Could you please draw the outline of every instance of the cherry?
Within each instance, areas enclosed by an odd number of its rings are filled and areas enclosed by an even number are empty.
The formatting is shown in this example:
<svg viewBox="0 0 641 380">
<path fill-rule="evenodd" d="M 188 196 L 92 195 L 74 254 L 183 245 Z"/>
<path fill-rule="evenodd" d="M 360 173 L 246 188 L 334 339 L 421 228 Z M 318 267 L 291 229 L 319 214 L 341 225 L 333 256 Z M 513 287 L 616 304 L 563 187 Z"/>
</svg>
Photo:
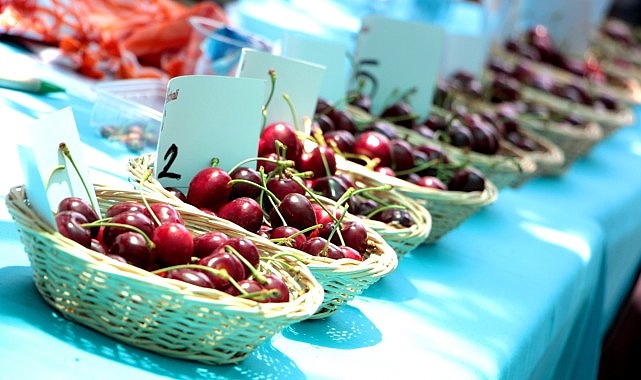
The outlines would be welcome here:
<svg viewBox="0 0 641 380">
<path fill-rule="evenodd" d="M 273 161 L 258 160 L 256 164 L 256 171 L 262 170 L 267 174 L 271 173 L 279 167 L 277 161 L 281 159 L 281 158 L 278 154 L 274 152 L 275 153 L 269 153 L 260 157 L 268 159 Z"/>
<path fill-rule="evenodd" d="M 155 220 L 151 215 L 151 211 L 160 222 L 160 224 L 171 223 L 176 223 L 185 224 L 180 214 L 175 207 L 169 204 L 165 203 L 151 203 L 148 208 L 143 209 L 142 213 L 148 217 L 154 222 L 154 226 L 157 226 Z"/>
<path fill-rule="evenodd" d="M 188 203 L 200 208 L 209 209 L 214 211 L 227 201 L 231 192 L 231 187 L 229 183 L 231 179 L 230 175 L 223 169 L 216 167 L 207 167 L 197 172 L 191 180 L 188 188 L 187 197 Z"/>
<path fill-rule="evenodd" d="M 110 219 L 110 223 L 126 224 L 138 228 L 147 236 L 151 236 L 154 229 L 153 221 L 142 212 L 134 211 L 126 211 L 115 215 Z M 103 229 L 103 235 L 102 233 L 103 243 L 110 248 L 117 235 L 125 232 L 132 231 L 131 229 L 124 227 L 107 225 Z"/>
<path fill-rule="evenodd" d="M 419 186 L 436 189 L 439 190 L 447 190 L 448 188 L 446 184 L 441 181 L 438 177 L 434 176 L 420 176 L 414 183 Z"/>
<path fill-rule="evenodd" d="M 210 254 L 228 241 L 229 239 L 228 235 L 223 232 L 217 231 L 209 231 L 193 238 L 193 251 L 192 255 L 199 258 L 202 258 Z"/>
<path fill-rule="evenodd" d="M 151 238 L 155 245 L 154 250 L 157 262 L 162 266 L 171 266 L 189 263 L 192 256 L 194 243 L 191 233 L 184 224 L 171 222 L 165 223 L 155 228 Z"/>
<path fill-rule="evenodd" d="M 450 127 L 448 131 L 449 143 L 454 146 L 459 147 L 471 147 L 474 138 L 471 132 L 468 127 L 462 124 L 457 123 L 453 123 Z"/>
<path fill-rule="evenodd" d="M 344 221 L 340 230 L 344 243 L 344 244 L 355 249 L 357 251 L 362 254 L 366 252 L 368 245 L 368 235 L 367 231 L 362 223 L 355 221 Z M 331 242 L 337 245 L 341 245 L 338 233 L 333 235 Z"/>
<path fill-rule="evenodd" d="M 335 109 L 335 111 L 329 114 L 333 121 L 335 126 L 335 130 L 340 130 L 347 131 L 356 135 L 357 129 L 356 123 L 351 115 L 347 111 Z"/>
<path fill-rule="evenodd" d="M 411 215 L 407 209 L 392 208 L 388 208 L 378 213 L 374 214 L 374 219 L 380 221 L 384 223 L 389 224 L 395 223 L 404 227 L 410 227 L 414 225 Z"/>
<path fill-rule="evenodd" d="M 453 191 L 465 191 L 463 192 L 482 191 L 485 189 L 485 180 L 483 174 L 475 168 L 469 167 L 465 167 L 456 171 L 453 176 L 447 184 L 448 190 Z"/>
<path fill-rule="evenodd" d="M 228 174 L 234 180 L 238 179 L 251 182 L 259 186 L 255 186 L 247 183 L 239 182 L 233 183 L 229 198 L 232 199 L 243 197 L 247 197 L 257 199 L 261 193 L 262 180 L 258 171 L 247 167 L 238 167 Z"/>
<path fill-rule="evenodd" d="M 362 92 L 358 92 L 354 91 L 349 94 L 349 102 L 350 104 L 359 108 L 367 112 L 370 112 L 372 103 L 371 97 L 367 94 Z"/>
<path fill-rule="evenodd" d="M 90 249 L 92 249 L 94 251 L 104 254 L 105 254 L 107 253 L 107 249 L 105 247 L 99 239 L 94 238 L 91 240 Z"/>
<path fill-rule="evenodd" d="M 87 223 L 87 218 L 81 212 L 70 210 L 64 210 L 59 212 L 55 215 L 55 219 L 58 232 L 64 236 L 76 242 L 84 247 L 89 248 L 91 247 L 92 239 L 92 235 L 89 229 L 83 227 L 82 224 Z"/>
<path fill-rule="evenodd" d="M 348 131 L 344 130 L 337 130 L 324 133 L 323 136 L 327 144 L 331 146 L 335 146 L 340 152 L 345 153 L 349 153 L 353 151 L 354 144 L 356 140 L 354 134 Z"/>
<path fill-rule="evenodd" d="M 321 113 L 322 114 L 316 114 L 314 119 L 317 126 L 325 133 L 327 132 L 336 130 L 335 124 L 334 122 L 329 115 Z"/>
<path fill-rule="evenodd" d="M 284 224 L 303 230 L 308 228 L 316 224 L 316 218 L 313 206 L 309 199 L 303 195 L 296 193 L 290 193 L 285 196 L 276 208 L 274 208 L 270 214 L 270 221 L 273 228 L 278 227 Z M 274 211 L 277 209 L 284 220 Z"/>
<path fill-rule="evenodd" d="M 82 198 L 78 197 L 67 197 L 62 199 L 58 205 L 58 212 L 67 210 L 71 210 L 79 212 L 84 215 L 88 223 L 92 223 L 99 219 L 99 217 L 97 213 L 88 201 Z M 97 226 L 90 228 L 92 237 L 96 237 L 98 233 L 99 227 Z"/>
<path fill-rule="evenodd" d="M 267 300 L 267 302 L 288 302 L 290 298 L 289 290 L 286 285 L 282 278 L 272 273 L 264 274 L 265 279 L 265 283 L 262 285 L 263 289 L 271 290 L 275 290 L 276 292 L 275 296 L 270 296 Z"/>
<path fill-rule="evenodd" d="M 183 191 L 175 187 L 173 187 L 169 186 L 171 187 L 166 187 L 165 190 L 183 202 L 188 203 L 186 196 L 183 192 Z"/>
<path fill-rule="evenodd" d="M 289 246 L 296 249 L 300 249 L 301 247 L 307 239 L 305 235 L 300 233 L 299 229 L 289 226 L 280 226 L 271 230 L 270 237 L 268 237 L 272 240 L 277 239 L 283 239 L 280 241 L 275 242 L 280 245 L 284 245 Z M 295 237 L 291 238 L 292 235 L 296 235 Z"/>
<path fill-rule="evenodd" d="M 367 131 L 358 135 L 354 144 L 353 153 L 366 156 L 371 159 L 376 158 L 380 160 L 379 165 L 389 167 L 391 164 L 392 151 L 389 139 L 381 133 L 373 131 Z"/>
<path fill-rule="evenodd" d="M 223 247 L 218 248 L 218 252 L 225 247 L 231 247 L 239 254 L 254 268 L 258 268 L 260 261 L 260 254 L 258 249 L 254 243 L 250 240 L 242 237 L 236 238 L 231 238 L 225 242 Z M 243 263 L 244 274 L 244 278 L 248 277 L 252 274 L 252 270 L 248 266 Z"/>
<path fill-rule="evenodd" d="M 313 256 L 319 256 L 333 258 L 342 258 L 344 257 L 340 249 L 334 243 L 328 242 L 325 238 L 318 236 L 309 238 L 301 247 L 301 250 Z"/>
<path fill-rule="evenodd" d="M 338 201 L 343 195 L 347 190 L 344 181 L 341 180 L 340 177 L 334 176 L 326 176 L 315 179 L 311 189 L 318 193 L 322 196 L 333 200 Z"/>
<path fill-rule="evenodd" d="M 334 150 L 328 146 L 320 145 L 315 147 L 309 152 L 303 152 L 300 157 L 296 161 L 296 167 L 300 172 L 311 171 L 314 177 L 321 177 L 327 175 L 333 175 L 336 171 L 336 159 Z"/>
<path fill-rule="evenodd" d="M 214 288 L 214 284 L 208 276 L 201 270 L 194 268 L 175 268 L 177 269 L 172 269 L 166 272 L 164 276 L 166 278 L 179 280 L 188 283 L 202 287 L 209 288 Z"/>
<path fill-rule="evenodd" d="M 283 200 L 288 194 L 293 193 L 304 195 L 306 191 L 299 183 L 294 180 L 290 178 L 282 177 L 271 177 L 266 184 L 267 189 L 275 195 L 279 200 Z"/>
<path fill-rule="evenodd" d="M 144 204 L 140 202 L 134 201 L 125 201 L 123 202 L 119 202 L 112 205 L 106 210 L 105 216 L 109 218 L 121 213 L 126 212 L 146 212 L 146 208 Z"/>
<path fill-rule="evenodd" d="M 348 258 L 359 261 L 363 261 L 363 258 L 361 254 L 356 250 L 351 247 L 347 246 L 339 246 L 339 248 L 345 258 Z"/>
<path fill-rule="evenodd" d="M 199 260 L 198 264 L 218 270 L 224 270 L 227 274 L 230 277 L 236 281 L 243 280 L 245 271 L 242 262 L 234 255 L 225 251 L 225 247 L 220 247 L 211 254 Z M 213 273 L 205 272 L 214 285 L 214 289 L 222 290 L 226 288 L 230 285 L 229 279 L 224 278 Z"/>
<path fill-rule="evenodd" d="M 391 169 L 395 171 L 401 171 L 408 170 L 415 167 L 415 163 L 413 153 L 412 154 L 413 149 L 410 143 L 404 140 L 400 139 L 393 139 L 389 142 L 392 149 L 392 160 Z"/>
<path fill-rule="evenodd" d="M 137 232 L 131 231 L 126 231 L 115 236 L 114 240 L 109 247 L 108 254 L 119 256 L 125 259 L 127 263 L 143 269 L 150 269 L 154 261 L 154 254 L 148 245 L 144 236 Z"/>
<path fill-rule="evenodd" d="M 243 290 L 248 293 L 256 293 L 260 292 L 264 290 L 263 286 L 257 281 L 253 279 L 244 279 L 238 282 L 239 287 Z M 237 296 L 241 294 L 240 290 L 234 286 L 229 286 L 223 291 L 233 296 Z M 265 300 L 260 300 L 256 299 L 257 302 L 265 302 Z"/>
<path fill-rule="evenodd" d="M 389 139 L 395 139 L 400 138 L 397 129 L 398 127 L 391 123 L 381 120 L 376 120 L 363 128 L 363 132 L 368 131 L 372 131 L 377 132 L 383 135 Z"/>
<path fill-rule="evenodd" d="M 260 204 L 253 198 L 245 197 L 241 197 L 232 200 L 224 205 L 218 210 L 217 214 L 219 217 L 230 221 L 250 232 L 257 233 L 261 226 L 263 221 L 263 211 Z"/>
<path fill-rule="evenodd" d="M 279 153 L 277 150 L 276 141 L 280 141 L 286 149 L 285 157 L 288 159 L 293 160 L 297 158 L 302 152 L 302 144 L 293 126 L 287 123 L 281 122 L 276 122 L 266 126 L 261 133 L 259 140 L 258 155 L 261 156 L 265 156 L 271 153 Z"/>
<path fill-rule="evenodd" d="M 403 101 L 399 101 L 384 109 L 382 113 L 381 112 L 381 117 L 385 119 L 391 119 L 392 122 L 397 125 L 408 128 L 412 128 L 415 118 L 413 111 L 409 103 Z"/>
</svg>

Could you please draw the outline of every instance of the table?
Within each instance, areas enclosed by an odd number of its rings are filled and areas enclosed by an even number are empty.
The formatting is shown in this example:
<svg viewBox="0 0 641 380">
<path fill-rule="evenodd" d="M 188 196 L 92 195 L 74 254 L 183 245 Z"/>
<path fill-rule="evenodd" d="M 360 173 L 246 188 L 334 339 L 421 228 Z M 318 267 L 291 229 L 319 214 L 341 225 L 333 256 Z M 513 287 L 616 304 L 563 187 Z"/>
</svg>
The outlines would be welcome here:
<svg viewBox="0 0 641 380">
<path fill-rule="evenodd" d="M 396 271 L 384 278 L 326 320 L 305 321 L 286 328 L 239 365 L 209 366 L 168 358 L 127 346 L 62 318 L 41 300 L 32 283 L 29 263 L 3 199 L 0 216 L 0 378 L 99 379 L 125 378 L 148 379 L 278 379 L 419 378 L 442 379 L 587 379 L 596 377 L 601 341 L 634 280 L 641 260 L 641 219 L 638 214 L 641 209 L 641 124 L 623 129 L 598 145 L 588 156 L 577 162 L 562 178 L 537 178 L 516 189 L 501 190 L 497 202 L 483 209 L 432 246 L 422 246 L 401 260 Z M 20 136 L 21 125 L 55 110 L 71 105 L 76 119 L 94 180 L 122 185 L 129 154 L 102 140 L 89 125 L 91 82 L 34 61 L 32 57 L 9 46 L 0 44 L 2 62 L 28 63 L 46 77 L 69 82 L 76 91 L 47 97 L 0 90 L 0 107 L 5 133 L 9 129 Z M 6 135 L 0 141 L 5 173 L 0 180 L 5 193 L 22 181 L 15 147 L 16 139 Z"/>
</svg>

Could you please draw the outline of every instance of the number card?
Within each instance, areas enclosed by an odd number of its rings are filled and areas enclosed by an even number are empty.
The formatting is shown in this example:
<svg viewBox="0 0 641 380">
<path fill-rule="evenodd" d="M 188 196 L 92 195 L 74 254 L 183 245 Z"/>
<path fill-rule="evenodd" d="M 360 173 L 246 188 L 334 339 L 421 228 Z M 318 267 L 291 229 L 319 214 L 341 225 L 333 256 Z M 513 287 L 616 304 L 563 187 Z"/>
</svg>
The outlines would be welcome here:
<svg viewBox="0 0 641 380">
<path fill-rule="evenodd" d="M 440 73 L 442 77 L 447 78 L 456 71 L 461 70 L 474 74 L 476 78 L 480 78 L 488 58 L 489 39 L 483 35 L 463 35 L 452 33 L 447 33 L 446 42 L 442 59 Z"/>
<path fill-rule="evenodd" d="M 274 122 L 290 122 L 303 132 L 304 118 L 313 118 L 325 71 L 325 67 L 314 63 L 244 48 L 241 56 L 240 67 L 236 75 L 241 78 L 255 78 L 267 80 L 267 86 L 263 101 L 267 101 L 271 86 L 269 79 L 269 70 L 274 68 L 276 75 L 276 81 L 272 98 L 267 107 L 267 124 Z M 294 107 L 297 120 L 293 121 L 291 109 L 284 98 L 284 94 L 288 95 Z"/>
<path fill-rule="evenodd" d="M 86 161 L 83 157 L 83 151 L 74 117 L 70 107 L 66 107 L 31 123 L 28 127 L 28 136 L 30 140 L 30 146 L 19 144 L 18 149 L 25 180 L 25 184 L 30 200 L 39 214 L 53 226 L 55 226 L 53 214 L 61 200 L 70 196 L 75 196 L 87 200 L 93 205 L 96 212 L 100 215 L 97 201 L 89 171 L 85 165 Z M 71 161 L 68 156 L 62 153 L 61 144 L 65 146 L 71 157 Z"/>
<path fill-rule="evenodd" d="M 194 175 L 200 170 L 211 165 L 212 159 L 218 159 L 220 168 L 229 170 L 241 161 L 257 155 L 258 141 L 262 124 L 262 108 L 265 90 L 265 80 L 249 79 L 209 75 L 189 75 L 172 78 L 168 83 L 163 118 L 157 149 L 154 175 L 164 187 L 175 187 L 185 191 Z"/>
<path fill-rule="evenodd" d="M 414 94 L 407 99 L 415 111 L 424 119 L 429 113 L 440 66 L 445 36 L 444 30 L 440 27 L 426 23 L 410 22 L 390 19 L 375 14 L 364 19 L 357 39 L 354 57 L 356 69 L 352 76 L 354 80 L 364 79 L 368 82 L 365 91 L 369 92 L 372 98 L 372 112 L 378 114 L 392 101 L 396 100 L 393 94 L 402 94 L 414 89 Z"/>
<path fill-rule="evenodd" d="M 319 96 L 331 101 L 338 108 L 344 107 L 344 101 L 347 91 L 347 80 L 349 64 L 347 57 L 347 49 L 341 44 L 305 35 L 292 33 L 287 33 L 284 38 L 282 45 L 283 55 L 289 57 L 319 64 L 326 68 L 319 94 Z"/>
</svg>

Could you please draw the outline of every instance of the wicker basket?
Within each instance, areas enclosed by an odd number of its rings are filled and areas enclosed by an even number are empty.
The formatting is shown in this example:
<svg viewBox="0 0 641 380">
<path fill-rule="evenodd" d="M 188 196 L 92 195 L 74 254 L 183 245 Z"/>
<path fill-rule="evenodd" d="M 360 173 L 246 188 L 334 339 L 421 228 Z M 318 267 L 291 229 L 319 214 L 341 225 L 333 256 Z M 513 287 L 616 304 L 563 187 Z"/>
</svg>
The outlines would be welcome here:
<svg viewBox="0 0 641 380">
<path fill-rule="evenodd" d="M 549 167 L 540 174 L 547 176 L 555 176 L 562 175 L 578 159 L 588 154 L 594 146 L 603 139 L 603 131 L 599 124 L 595 122 L 589 122 L 581 126 L 572 126 L 562 123 L 551 121 L 547 121 L 523 115 L 519 119 L 521 126 L 545 137 L 556 144 L 564 152 L 564 164 L 558 167 Z"/>
<path fill-rule="evenodd" d="M 286 265 L 275 260 L 261 261 L 261 271 L 280 274 L 289 287 L 292 300 L 282 303 L 262 303 L 231 296 L 218 290 L 203 288 L 176 280 L 167 279 L 85 248 L 55 231 L 39 218 L 30 207 L 23 187 L 14 187 L 6 198 L 7 206 L 16 223 L 22 241 L 31 263 L 35 285 L 44 300 L 65 317 L 122 342 L 166 356 L 212 364 L 235 363 L 241 361 L 286 326 L 310 317 L 322 305 L 323 289 L 306 266 L 298 261 L 285 257 Z M 215 221 L 179 208 L 185 223 L 194 234 L 220 229 L 231 236 L 240 236 L 236 231 L 227 229 Z M 138 192 L 113 190 L 106 187 L 96 186 L 96 193 L 103 211 L 116 201 L 141 200 Z M 278 246 L 260 245 L 260 240 L 255 239 L 263 256 L 284 252 Z M 148 196 L 149 203 L 163 201 Z"/>
<path fill-rule="evenodd" d="M 486 189 L 482 192 L 472 192 L 446 191 L 433 189 L 419 186 L 398 178 L 388 176 L 368 169 L 361 165 L 340 158 L 337 162 L 337 167 L 341 170 L 349 171 L 357 180 L 369 186 L 379 186 L 387 184 L 391 185 L 399 192 L 413 199 L 419 204 L 428 209 L 432 217 L 432 229 L 424 244 L 434 243 L 478 211 L 483 207 L 495 202 L 498 196 L 498 190 L 491 180 L 486 180 Z"/>
<path fill-rule="evenodd" d="M 384 276 L 395 270 L 398 264 L 398 257 L 393 248 L 375 231 L 369 226 L 365 224 L 369 237 L 369 248 L 362 262 L 349 259 L 341 259 L 337 260 L 305 254 L 301 251 L 295 249 L 283 247 L 299 257 L 307 265 L 311 272 L 323 287 L 325 294 L 323 302 L 319 309 L 310 318 L 318 319 L 327 317 L 335 313 L 338 309 Z M 129 162 L 129 172 L 133 180 L 141 184 L 146 193 L 152 194 L 165 202 L 216 221 L 228 228 L 237 230 L 256 239 L 261 240 L 266 244 L 275 245 L 267 239 L 248 232 L 233 223 L 206 213 L 191 205 L 185 203 L 166 190 L 155 178 L 149 178 L 143 182 L 148 170 L 152 168 L 154 160 L 152 154 L 148 154 L 133 158 Z M 345 218 L 349 220 L 357 220 L 356 216 L 348 214 Z"/>
<path fill-rule="evenodd" d="M 487 155 L 460 148 L 440 141 L 428 138 L 413 130 L 395 125 L 394 126 L 399 136 L 407 141 L 411 144 L 422 145 L 420 144 L 439 145 L 450 156 L 458 161 L 467 162 L 479 170 L 499 189 L 507 187 L 517 187 L 531 178 L 536 174 L 536 163 L 532 160 L 524 156 L 507 144 L 502 142 L 498 152 L 494 155 Z M 353 106 L 348 106 L 347 109 L 355 118 L 360 123 L 373 119 L 373 116 Z M 441 112 L 448 112 L 444 110 Z"/>
</svg>

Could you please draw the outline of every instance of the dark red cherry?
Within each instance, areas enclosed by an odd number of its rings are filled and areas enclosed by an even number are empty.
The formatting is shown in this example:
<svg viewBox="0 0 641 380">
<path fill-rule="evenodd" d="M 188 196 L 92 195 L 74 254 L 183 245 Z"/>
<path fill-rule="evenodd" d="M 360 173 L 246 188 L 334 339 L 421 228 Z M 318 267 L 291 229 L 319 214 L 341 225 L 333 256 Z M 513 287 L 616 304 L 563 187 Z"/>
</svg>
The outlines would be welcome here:
<svg viewBox="0 0 641 380">
<path fill-rule="evenodd" d="M 218 217 L 225 219 L 232 222 L 246 230 L 255 233 L 257 233 L 263 222 L 263 211 L 260 204 L 253 198 L 243 197 L 233 199 L 222 206 L 217 213 Z"/>
<path fill-rule="evenodd" d="M 199 208 L 203 208 L 215 211 L 223 204 L 227 201 L 231 192 L 231 187 L 229 183 L 231 179 L 230 175 L 224 170 L 218 167 L 207 167 L 196 173 L 190 182 L 187 194 L 187 199 L 189 203 Z"/>
</svg>

